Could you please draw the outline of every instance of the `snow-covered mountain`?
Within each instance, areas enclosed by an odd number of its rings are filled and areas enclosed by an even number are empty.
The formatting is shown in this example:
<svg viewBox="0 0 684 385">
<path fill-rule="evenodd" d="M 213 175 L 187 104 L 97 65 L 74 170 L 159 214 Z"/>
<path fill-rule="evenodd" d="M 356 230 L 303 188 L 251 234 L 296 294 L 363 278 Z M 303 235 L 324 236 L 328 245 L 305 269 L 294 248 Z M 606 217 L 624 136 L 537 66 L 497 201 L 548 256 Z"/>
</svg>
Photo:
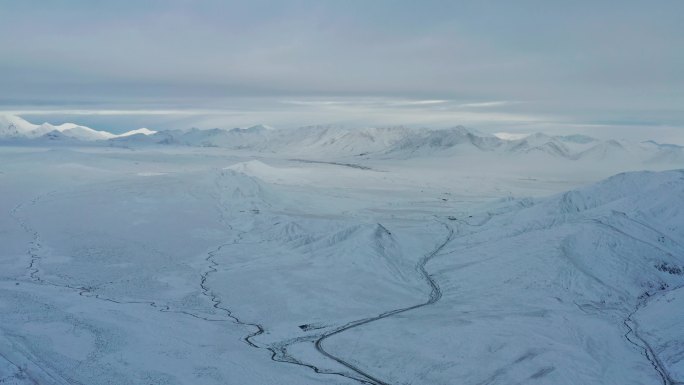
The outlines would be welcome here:
<svg viewBox="0 0 684 385">
<path fill-rule="evenodd" d="M 363 357 L 355 356 L 359 363 L 372 359 L 375 365 L 366 367 L 390 383 L 452 383 L 453 379 L 464 379 L 463 383 L 636 384 L 678 384 L 684 379 L 682 308 L 684 298 L 684 170 L 663 172 L 634 172 L 619 174 L 595 184 L 534 201 L 523 200 L 503 203 L 501 208 L 489 207 L 486 221 L 455 218 L 462 232 L 429 266 L 441 290 L 441 299 L 426 310 L 363 327 L 363 336 L 383 335 L 383 339 L 374 342 L 368 337 L 358 346 L 359 335 L 350 334 L 333 346 L 349 356 L 352 351 L 367 351 Z M 401 347 L 427 345 L 431 349 L 403 353 Z M 391 339 L 382 330 L 393 330 L 402 340 Z"/>
<path fill-rule="evenodd" d="M 138 129 L 117 135 L 106 131 L 95 130 L 91 128 L 71 123 L 66 123 L 59 125 L 53 125 L 49 123 L 44 123 L 39 125 L 31 123 L 20 117 L 11 115 L 0 115 L 0 140 L 7 139 L 19 140 L 24 139 L 36 139 L 48 141 L 76 139 L 82 141 L 98 141 L 130 136 L 136 134 L 151 135 L 157 132 L 144 128 Z"/>
<path fill-rule="evenodd" d="M 276 153 L 298 158 L 369 157 L 380 159 L 400 159 L 498 154 L 511 159 L 525 159 L 529 157 L 537 161 L 549 159 L 596 162 L 615 164 L 626 162 L 633 164 L 669 164 L 676 166 L 684 165 L 684 147 L 670 144 L 661 144 L 653 141 L 637 142 L 622 140 L 600 140 L 584 135 L 551 136 L 540 132 L 523 137 L 515 136 L 506 139 L 461 126 L 439 129 L 404 127 L 365 127 L 355 128 L 326 125 L 309 126 L 287 129 L 275 129 L 262 125 L 245 128 L 183 129 L 156 131 L 143 128 L 117 135 L 70 123 L 55 126 L 48 123 L 37 125 L 15 116 L 0 116 L 0 140 L 27 140 L 51 143 L 81 141 L 90 143 L 129 147 L 159 145 L 206 147 L 216 147 L 262 153 Z"/>
<path fill-rule="evenodd" d="M 582 160 L 599 162 L 624 161 L 650 163 L 684 163 L 684 147 L 659 143 L 650 141 L 641 143 L 622 140 L 601 140 L 582 135 L 552 136 L 541 133 L 532 134 L 523 138 L 508 140 L 460 126 L 442 129 L 398 127 L 372 127 L 352 128 L 336 126 L 309 126 L 290 129 L 271 129 L 260 125 L 244 129 L 198 129 L 161 131 L 151 135 L 126 138 L 110 138 L 111 145 L 176 145 L 225 148 L 258 152 L 288 154 L 292 156 L 327 157 L 349 157 L 360 156 L 386 159 L 391 158 L 442 157 L 475 154 L 495 153 L 518 158 L 527 156 L 556 158 L 573 161 Z"/>
<path fill-rule="evenodd" d="M 131 130 L 122 134 L 116 135 L 116 137 L 126 137 L 134 135 L 152 135 L 156 133 L 156 131 L 148 129 L 149 128 L 138 128 L 140 129 Z"/>
<path fill-rule="evenodd" d="M 217 128 L 204 130 L 195 128 L 187 130 L 173 130 L 161 131 L 147 138 L 140 138 L 140 144 L 180 145 L 206 147 L 221 147 L 233 149 L 293 154 L 350 156 L 374 153 L 382 153 L 389 150 L 392 146 L 409 136 L 414 131 L 404 127 L 371 128 L 363 128 L 353 129 L 337 126 L 324 125 L 275 130 L 266 126 L 258 125 L 246 128 L 223 129 Z M 110 141 L 115 144 L 125 142 L 121 138 L 117 138 Z"/>
<path fill-rule="evenodd" d="M 465 174 L 454 177 L 453 163 L 390 159 L 383 170 L 355 168 L 344 164 L 296 162 L 276 154 L 257 161 L 248 153 L 170 147 L 141 147 L 129 152 L 97 147 L 50 151 L 33 148 L 19 152 L 2 145 L 0 155 L 3 216 L 0 221 L 0 373 L 13 384 L 98 383 L 152 383 L 305 385 L 374 383 L 379 384 L 675 384 L 684 380 L 682 315 L 684 307 L 684 175 L 683 171 L 625 173 L 585 187 L 560 187 L 555 178 L 564 171 L 546 163 L 555 176 L 550 180 L 524 179 L 527 171 L 489 185 L 477 164 L 465 164 Z M 421 148 L 476 148 L 477 139 L 453 129 L 443 140 L 429 140 L 444 134 L 424 133 Z M 540 192 L 553 185 L 554 196 L 528 198 L 508 193 L 522 182 Z M 327 134 L 309 144 L 332 149 L 346 140 L 327 141 Z M 423 176 L 437 171 L 444 184 L 422 183 Z M 505 146 L 481 153 L 506 152 Z M 123 139 L 146 138 L 140 133 Z M 366 137 L 359 144 L 375 143 Z"/>
<path fill-rule="evenodd" d="M 426 129 L 412 130 L 406 135 L 398 141 L 392 144 L 385 152 L 392 155 L 396 154 L 411 157 L 416 156 L 445 153 L 456 151 L 464 152 L 475 151 L 492 151 L 502 146 L 502 140 L 494 136 L 481 133 L 477 131 L 460 126 L 451 128 L 435 130 L 436 129 Z"/>
</svg>

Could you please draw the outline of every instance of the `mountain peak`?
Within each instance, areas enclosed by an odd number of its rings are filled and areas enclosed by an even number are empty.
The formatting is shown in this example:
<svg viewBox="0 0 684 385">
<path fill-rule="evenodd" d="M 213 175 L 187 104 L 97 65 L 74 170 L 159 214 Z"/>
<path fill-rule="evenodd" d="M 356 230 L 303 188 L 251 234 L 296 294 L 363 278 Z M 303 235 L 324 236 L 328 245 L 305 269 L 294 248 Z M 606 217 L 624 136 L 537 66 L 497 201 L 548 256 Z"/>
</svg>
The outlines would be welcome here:
<svg viewBox="0 0 684 385">
<path fill-rule="evenodd" d="M 86 141 L 93 141 L 110 139 L 118 137 L 127 136 L 138 134 L 150 135 L 157 132 L 145 128 L 129 131 L 120 135 L 116 135 L 107 131 L 97 130 L 84 126 L 73 123 L 64 123 L 56 125 L 46 122 L 39 125 L 31 123 L 19 116 L 5 114 L 0 116 L 0 138 L 20 138 L 31 139 L 49 137 L 52 141 L 58 138 L 65 137 Z M 57 131 L 62 135 L 56 135 Z"/>
</svg>

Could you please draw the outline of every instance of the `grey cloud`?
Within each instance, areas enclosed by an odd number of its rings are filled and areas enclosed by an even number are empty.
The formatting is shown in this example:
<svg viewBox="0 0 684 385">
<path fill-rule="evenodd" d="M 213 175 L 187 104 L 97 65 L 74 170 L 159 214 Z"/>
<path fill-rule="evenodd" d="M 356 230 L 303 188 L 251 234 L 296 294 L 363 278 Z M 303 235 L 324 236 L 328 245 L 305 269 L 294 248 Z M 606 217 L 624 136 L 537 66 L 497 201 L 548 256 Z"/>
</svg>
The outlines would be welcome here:
<svg viewBox="0 0 684 385">
<path fill-rule="evenodd" d="M 233 103 L 225 100 L 252 98 L 256 106 L 239 105 L 246 110 L 265 110 L 257 105 L 273 99 L 380 98 L 397 101 L 450 100 L 470 107 L 500 101 L 510 102 L 485 107 L 503 116 L 541 116 L 578 124 L 634 121 L 684 126 L 684 49 L 684 27 L 680 21 L 684 8 L 682 1 L 645 2 L 641 1 L 514 2 L 502 1 L 286 1 L 88 1 L 82 0 L 49 2 L 0 0 L 0 82 L 3 86 L 0 103 L 5 109 L 34 104 L 70 104 L 79 109 L 92 103 L 115 109 L 130 105 L 140 109 L 211 108 Z M 375 119 L 384 115 L 383 105 L 354 110 Z M 310 107 L 310 120 L 321 116 L 321 106 Z M 415 104 L 403 107 L 415 110 Z"/>
</svg>

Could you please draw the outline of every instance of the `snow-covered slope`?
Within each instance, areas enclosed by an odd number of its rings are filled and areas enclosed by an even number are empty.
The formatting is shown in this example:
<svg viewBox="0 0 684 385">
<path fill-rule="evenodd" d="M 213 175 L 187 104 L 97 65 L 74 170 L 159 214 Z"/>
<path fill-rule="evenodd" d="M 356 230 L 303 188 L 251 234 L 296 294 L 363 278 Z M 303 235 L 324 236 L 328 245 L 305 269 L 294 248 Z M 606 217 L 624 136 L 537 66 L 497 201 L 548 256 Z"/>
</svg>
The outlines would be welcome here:
<svg viewBox="0 0 684 385">
<path fill-rule="evenodd" d="M 398 141 L 392 144 L 385 152 L 390 156 L 398 155 L 406 157 L 424 156 L 434 154 L 444 155 L 456 152 L 467 153 L 474 151 L 493 151 L 502 145 L 503 141 L 497 137 L 485 134 L 461 126 L 457 126 L 452 128 L 437 130 L 413 130 Z"/>
<path fill-rule="evenodd" d="M 682 381 L 684 265 L 684 171 L 622 173 L 597 183 L 585 164 L 539 152 L 513 154 L 504 147 L 486 148 L 473 133 L 457 129 L 438 134 L 422 131 L 415 141 L 423 153 L 385 152 L 397 140 L 413 135 L 413 130 L 363 130 L 363 134 L 315 128 L 298 138 L 309 144 L 295 150 L 352 152 L 378 145 L 377 157 L 353 157 L 359 162 L 295 158 L 284 150 L 296 141 L 273 142 L 277 130 L 258 128 L 228 134 L 218 130 L 208 138 L 267 138 L 263 152 L 278 148 L 279 153 L 233 151 L 226 148 L 139 146 L 133 151 L 112 146 L 0 147 L 0 257 L 0 382 L 11 384 L 196 384 L 200 385 L 419 384 L 675 384 Z M 491 163 L 451 162 L 462 150 L 495 158 Z M 511 159 L 556 159 L 537 163 L 548 172 L 533 175 Z M 132 142 L 172 136 L 135 134 L 118 140 Z M 564 168 L 577 164 L 582 179 L 576 179 Z M 205 140 L 208 133 L 197 130 L 185 134 Z M 53 130 L 55 140 L 72 140 Z M 431 157 L 430 149 L 450 157 Z"/>
<path fill-rule="evenodd" d="M 432 306 L 355 329 L 327 341 L 328 347 L 343 357 L 353 357 L 354 364 L 389 383 L 474 384 L 546 383 L 553 384 L 674 384 L 684 382 L 684 333 L 680 323 L 684 318 L 684 275 L 684 170 L 657 173 L 643 172 L 620 174 L 597 184 L 536 201 L 511 201 L 489 207 L 486 223 L 468 217 L 454 218 L 462 233 L 427 267 L 441 289 L 441 299 Z"/>
</svg>

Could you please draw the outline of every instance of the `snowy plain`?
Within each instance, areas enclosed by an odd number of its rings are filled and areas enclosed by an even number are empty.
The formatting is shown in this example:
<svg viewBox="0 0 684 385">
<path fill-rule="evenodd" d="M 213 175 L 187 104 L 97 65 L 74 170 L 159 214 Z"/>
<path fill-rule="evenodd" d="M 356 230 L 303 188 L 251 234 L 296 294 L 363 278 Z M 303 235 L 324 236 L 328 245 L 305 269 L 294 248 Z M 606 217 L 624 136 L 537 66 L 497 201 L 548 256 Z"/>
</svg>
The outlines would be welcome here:
<svg viewBox="0 0 684 385">
<path fill-rule="evenodd" d="M 313 127 L 285 133 L 261 126 L 239 131 L 142 132 L 88 141 L 43 133 L 19 139 L 22 122 L 13 119 L 0 151 L 0 309 L 0 384 L 684 384 L 684 157 L 679 146 L 538 135 L 511 142 L 464 129 L 419 131 L 404 128 L 359 130 Z"/>
</svg>

